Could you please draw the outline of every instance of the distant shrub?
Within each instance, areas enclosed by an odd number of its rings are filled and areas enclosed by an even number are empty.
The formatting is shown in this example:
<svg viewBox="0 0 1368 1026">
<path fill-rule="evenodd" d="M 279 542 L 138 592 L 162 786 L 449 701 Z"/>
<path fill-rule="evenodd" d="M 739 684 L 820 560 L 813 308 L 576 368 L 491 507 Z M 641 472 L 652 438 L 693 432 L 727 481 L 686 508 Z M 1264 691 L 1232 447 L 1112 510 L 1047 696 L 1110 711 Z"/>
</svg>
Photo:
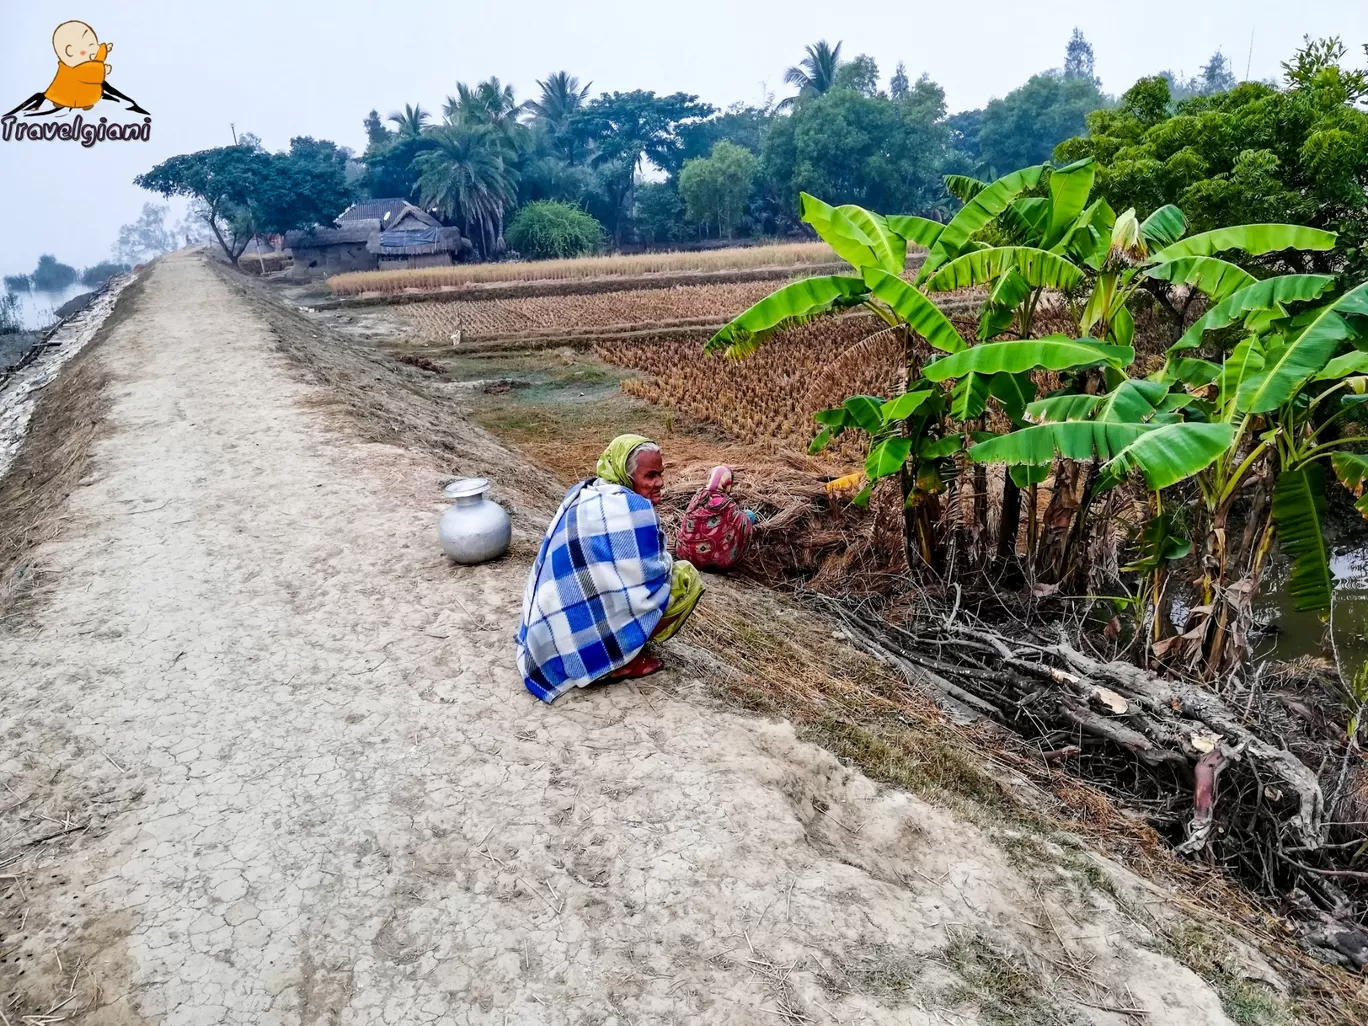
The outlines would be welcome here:
<svg viewBox="0 0 1368 1026">
<path fill-rule="evenodd" d="M 16 275 L 7 275 L 3 277 L 3 282 L 5 290 L 9 293 L 18 293 L 31 291 L 32 287 L 31 277 L 26 274 L 18 274 Z"/>
<path fill-rule="evenodd" d="M 532 202 L 520 209 L 512 220 L 507 233 L 509 245 L 525 257 L 536 259 L 570 258 L 593 252 L 601 245 L 604 235 L 603 228 L 595 218 L 572 204 L 556 201 L 544 201 Z"/>
<path fill-rule="evenodd" d="M 81 283 L 86 286 L 92 288 L 98 287 L 114 275 L 131 270 L 129 264 L 110 261 L 105 261 L 96 265 L 86 268 L 81 275 Z"/>
<path fill-rule="evenodd" d="M 22 328 L 22 323 L 19 315 L 17 298 L 12 292 L 0 297 L 0 334 L 13 334 L 19 332 Z"/>
<path fill-rule="evenodd" d="M 43 292 L 59 292 L 76 282 L 80 276 L 72 266 L 61 263 L 53 256 L 49 254 L 40 256 L 36 269 L 31 276 L 33 288 Z"/>
</svg>

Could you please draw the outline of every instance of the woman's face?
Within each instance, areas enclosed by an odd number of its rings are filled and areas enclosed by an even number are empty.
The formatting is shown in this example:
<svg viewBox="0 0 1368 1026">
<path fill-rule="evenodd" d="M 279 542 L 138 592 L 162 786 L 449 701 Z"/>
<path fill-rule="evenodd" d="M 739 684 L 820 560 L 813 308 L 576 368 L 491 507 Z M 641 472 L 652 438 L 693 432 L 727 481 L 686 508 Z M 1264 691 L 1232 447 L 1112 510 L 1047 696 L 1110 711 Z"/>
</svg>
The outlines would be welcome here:
<svg viewBox="0 0 1368 1026">
<path fill-rule="evenodd" d="M 657 504 L 660 498 L 663 486 L 663 460 L 661 451 L 647 450 L 637 454 L 631 476 L 631 489 L 653 504 Z"/>
</svg>

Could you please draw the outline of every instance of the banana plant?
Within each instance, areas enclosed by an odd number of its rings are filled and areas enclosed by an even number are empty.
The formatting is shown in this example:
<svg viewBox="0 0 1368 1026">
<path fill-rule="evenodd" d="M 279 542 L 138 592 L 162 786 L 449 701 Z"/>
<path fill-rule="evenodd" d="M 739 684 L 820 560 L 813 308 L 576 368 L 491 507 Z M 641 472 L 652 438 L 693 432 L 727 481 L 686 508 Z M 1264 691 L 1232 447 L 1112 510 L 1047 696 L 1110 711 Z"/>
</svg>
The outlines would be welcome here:
<svg viewBox="0 0 1368 1026">
<path fill-rule="evenodd" d="M 1258 585 L 1274 539 L 1279 540 L 1292 565 L 1286 591 L 1298 610 L 1328 610 L 1334 585 L 1325 537 L 1327 464 L 1346 487 L 1361 495 L 1363 458 L 1346 447 L 1368 442 L 1368 437 L 1336 437 L 1341 424 L 1363 410 L 1368 354 L 1358 347 L 1368 338 L 1368 283 L 1325 301 L 1337 284 L 1329 275 L 1286 275 L 1246 285 L 1212 307 L 1171 349 L 1156 381 L 1184 385 L 1190 398 L 1187 414 L 1231 429 L 1231 445 L 1197 477 L 1205 524 L 1200 609 L 1206 616 L 1184 636 L 1209 673 L 1217 672 L 1243 655 L 1228 648 L 1234 621 Z M 1189 355 L 1203 343 L 1205 333 L 1239 327 L 1244 335 L 1220 364 Z M 1229 512 L 1241 496 L 1250 496 L 1249 524 L 1242 542 L 1232 546 L 1227 531 Z M 1291 314 L 1290 304 L 1319 304 Z"/>
</svg>

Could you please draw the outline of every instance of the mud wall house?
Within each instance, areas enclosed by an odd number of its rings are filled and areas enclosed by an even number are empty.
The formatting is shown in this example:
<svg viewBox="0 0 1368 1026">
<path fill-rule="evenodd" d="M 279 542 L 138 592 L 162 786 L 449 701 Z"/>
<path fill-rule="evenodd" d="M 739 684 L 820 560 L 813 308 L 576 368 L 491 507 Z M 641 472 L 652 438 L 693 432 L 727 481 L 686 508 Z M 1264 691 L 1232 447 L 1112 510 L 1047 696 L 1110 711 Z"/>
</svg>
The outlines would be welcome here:
<svg viewBox="0 0 1368 1026">
<path fill-rule="evenodd" d="M 371 235 L 379 231 L 380 222 L 375 219 L 351 221 L 340 227 L 321 227 L 288 233 L 285 240 L 286 247 L 291 250 L 295 272 L 307 276 L 328 275 L 350 271 L 374 270 L 379 266 L 376 257 L 368 251 L 367 243 Z"/>
</svg>

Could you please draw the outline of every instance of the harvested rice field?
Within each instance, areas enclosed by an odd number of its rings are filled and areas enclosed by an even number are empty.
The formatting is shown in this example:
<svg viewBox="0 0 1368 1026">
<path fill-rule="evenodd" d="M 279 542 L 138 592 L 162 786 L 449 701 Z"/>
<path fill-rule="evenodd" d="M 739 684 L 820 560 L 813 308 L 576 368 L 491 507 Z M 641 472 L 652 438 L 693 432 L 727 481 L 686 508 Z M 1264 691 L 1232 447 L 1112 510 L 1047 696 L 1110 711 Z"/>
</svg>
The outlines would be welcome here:
<svg viewBox="0 0 1368 1026">
<path fill-rule="evenodd" d="M 329 277 L 327 285 L 334 296 L 381 295 L 459 287 L 472 284 L 524 281 L 552 281 L 620 276 L 812 266 L 838 261 L 833 251 L 822 242 L 804 242 L 698 251 L 605 256 L 543 261 L 501 262 L 403 270 L 354 272 Z"/>
<path fill-rule="evenodd" d="M 787 331 L 742 362 L 703 353 L 702 338 L 665 338 L 600 343 L 594 350 L 603 361 L 637 372 L 622 383 L 623 392 L 710 424 L 735 439 L 777 441 L 802 453 L 815 433 L 812 415 L 818 410 L 837 405 L 851 394 L 895 395 L 901 388 L 901 341 L 872 316 L 856 314 L 833 320 L 821 321 Z M 833 450 L 849 458 L 859 455 L 853 438 Z"/>
<path fill-rule="evenodd" d="M 721 324 L 775 290 L 783 282 L 757 281 L 720 284 L 676 286 L 662 289 L 641 289 L 584 295 L 536 296 L 522 298 L 415 303 L 394 307 L 394 315 L 420 342 L 441 343 L 547 334 L 615 333 L 640 330 L 653 325 Z"/>
</svg>

